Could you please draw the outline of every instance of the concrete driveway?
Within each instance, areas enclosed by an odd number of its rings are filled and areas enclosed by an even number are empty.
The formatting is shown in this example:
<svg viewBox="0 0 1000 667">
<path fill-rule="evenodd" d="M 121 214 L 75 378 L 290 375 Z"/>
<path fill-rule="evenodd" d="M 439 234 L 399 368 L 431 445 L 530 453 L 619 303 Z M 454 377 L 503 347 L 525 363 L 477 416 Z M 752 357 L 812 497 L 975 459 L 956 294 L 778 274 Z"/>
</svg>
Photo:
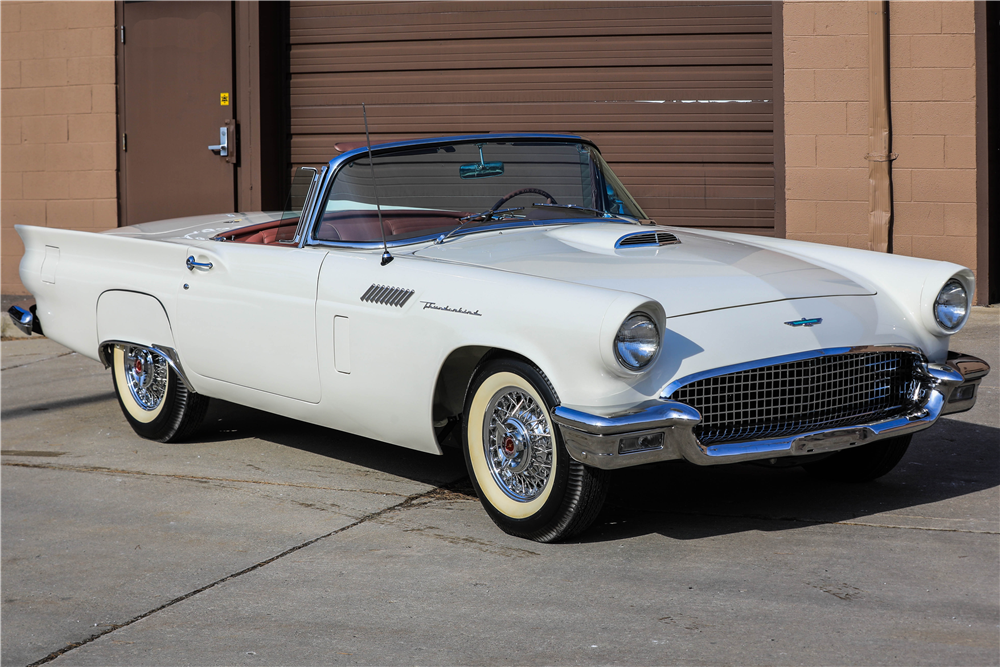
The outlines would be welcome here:
<svg viewBox="0 0 1000 667">
<path fill-rule="evenodd" d="M 993 366 L 976 408 L 917 435 L 901 466 L 878 482 L 858 486 L 816 482 L 797 469 L 777 470 L 747 465 L 708 469 L 677 462 L 619 472 L 606 508 L 593 528 L 577 541 L 549 546 L 510 538 L 495 528 L 471 492 L 460 455 L 430 456 L 222 403 L 214 403 L 206 429 L 191 444 L 165 445 L 138 439 L 127 425 L 111 390 L 110 371 L 45 339 L 2 343 L 2 664 L 159 665 L 464 664 L 791 664 L 996 665 L 1000 660 L 1000 342 L 1000 309 L 979 309 L 951 347 L 983 357 Z"/>
</svg>

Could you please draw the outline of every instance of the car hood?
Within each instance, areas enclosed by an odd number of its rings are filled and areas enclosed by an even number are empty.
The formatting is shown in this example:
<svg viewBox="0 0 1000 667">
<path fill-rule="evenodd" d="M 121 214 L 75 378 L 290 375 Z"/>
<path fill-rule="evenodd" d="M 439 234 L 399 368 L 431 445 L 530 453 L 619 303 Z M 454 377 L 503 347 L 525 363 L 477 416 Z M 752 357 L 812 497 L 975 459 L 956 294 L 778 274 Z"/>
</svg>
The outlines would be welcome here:
<svg viewBox="0 0 1000 667">
<path fill-rule="evenodd" d="M 222 233 L 230 233 L 242 227 L 273 221 L 281 218 L 282 212 L 253 212 L 251 213 L 226 213 L 176 218 L 125 226 L 102 232 L 110 235 L 137 237 L 152 240 L 178 240 L 183 241 L 206 240 Z"/>
<path fill-rule="evenodd" d="M 421 249 L 413 253 L 418 257 L 479 266 L 635 293 L 657 300 L 664 308 L 668 317 L 746 305 L 792 299 L 835 296 L 872 295 L 874 291 L 836 272 L 788 254 L 760 248 L 747 243 L 711 238 L 691 230 L 603 223 L 579 223 L 541 229 L 514 229 L 463 236 Z M 661 246 L 616 248 L 616 244 L 623 236 L 657 231 L 669 232 L 680 242 Z"/>
</svg>

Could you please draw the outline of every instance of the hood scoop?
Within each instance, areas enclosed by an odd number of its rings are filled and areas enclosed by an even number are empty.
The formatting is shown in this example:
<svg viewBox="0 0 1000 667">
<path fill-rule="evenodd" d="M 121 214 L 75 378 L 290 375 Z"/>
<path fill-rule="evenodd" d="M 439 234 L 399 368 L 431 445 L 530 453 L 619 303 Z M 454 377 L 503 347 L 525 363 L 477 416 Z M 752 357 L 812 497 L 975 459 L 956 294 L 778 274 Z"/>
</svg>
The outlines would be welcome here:
<svg viewBox="0 0 1000 667">
<path fill-rule="evenodd" d="M 682 242 L 673 234 L 666 231 L 651 231 L 628 234 L 619 238 L 615 244 L 616 249 L 636 247 L 654 247 L 678 244 Z"/>
</svg>

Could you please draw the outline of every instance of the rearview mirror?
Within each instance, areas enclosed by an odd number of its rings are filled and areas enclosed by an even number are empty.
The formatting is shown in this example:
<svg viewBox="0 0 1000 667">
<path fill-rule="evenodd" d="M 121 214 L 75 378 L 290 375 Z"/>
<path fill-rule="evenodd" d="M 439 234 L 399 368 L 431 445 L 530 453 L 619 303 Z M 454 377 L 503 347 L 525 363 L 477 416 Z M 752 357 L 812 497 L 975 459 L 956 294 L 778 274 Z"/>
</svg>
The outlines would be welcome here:
<svg viewBox="0 0 1000 667">
<path fill-rule="evenodd" d="M 478 163 L 464 164 L 460 166 L 460 178 L 465 179 L 489 177 L 503 175 L 504 171 L 504 166 L 503 162 L 486 162 L 484 163 Z"/>
</svg>

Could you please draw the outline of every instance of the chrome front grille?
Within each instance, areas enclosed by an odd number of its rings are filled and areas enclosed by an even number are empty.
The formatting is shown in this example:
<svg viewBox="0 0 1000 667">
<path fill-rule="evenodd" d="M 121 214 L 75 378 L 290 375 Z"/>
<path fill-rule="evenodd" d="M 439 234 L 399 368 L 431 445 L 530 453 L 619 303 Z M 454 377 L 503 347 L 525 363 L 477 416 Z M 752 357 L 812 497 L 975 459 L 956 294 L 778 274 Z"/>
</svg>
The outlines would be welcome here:
<svg viewBox="0 0 1000 667">
<path fill-rule="evenodd" d="M 875 422 L 899 416 L 913 409 L 920 389 L 916 373 L 920 363 L 918 355 L 906 352 L 887 351 L 820 356 L 699 379 L 674 390 L 670 398 L 695 408 L 702 414 L 702 422 L 695 429 L 695 434 L 701 443 L 734 442 L 781 437 L 820 430 Z"/>
</svg>

